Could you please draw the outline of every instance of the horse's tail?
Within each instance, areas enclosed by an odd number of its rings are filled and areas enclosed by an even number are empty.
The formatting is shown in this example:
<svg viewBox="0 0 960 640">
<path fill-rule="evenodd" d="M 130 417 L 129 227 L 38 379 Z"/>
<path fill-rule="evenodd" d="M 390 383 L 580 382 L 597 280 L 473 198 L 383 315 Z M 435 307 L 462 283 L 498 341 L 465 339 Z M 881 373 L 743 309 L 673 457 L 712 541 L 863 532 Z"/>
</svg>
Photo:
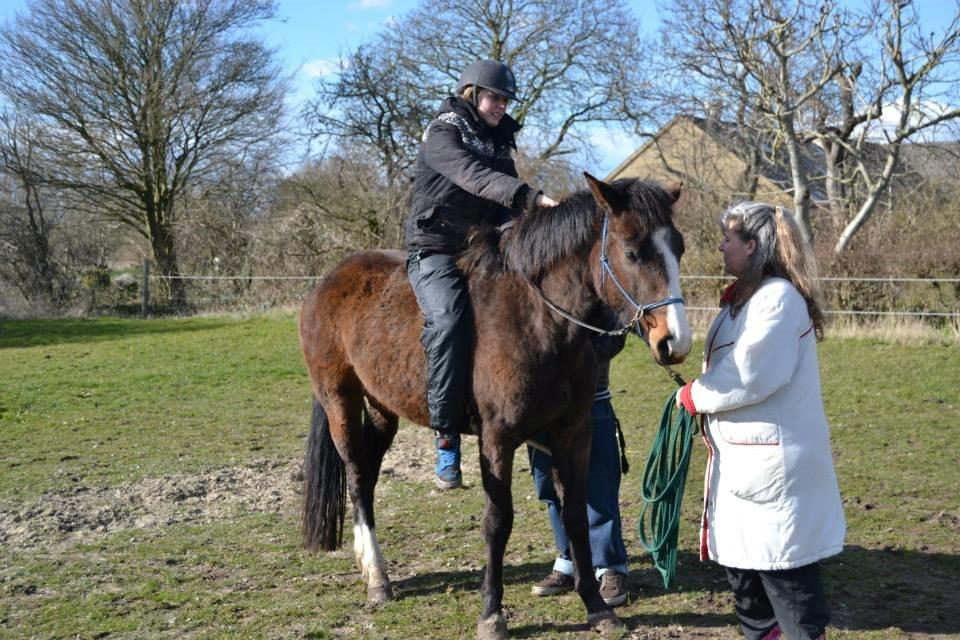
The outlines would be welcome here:
<svg viewBox="0 0 960 640">
<path fill-rule="evenodd" d="M 312 551 L 330 551 L 338 549 L 342 544 L 346 505 L 346 480 L 345 465 L 336 448 L 330 433 L 328 417 L 320 403 L 314 398 L 310 432 L 307 440 L 304 467 L 304 497 L 302 517 L 302 531 L 305 547 Z"/>
</svg>

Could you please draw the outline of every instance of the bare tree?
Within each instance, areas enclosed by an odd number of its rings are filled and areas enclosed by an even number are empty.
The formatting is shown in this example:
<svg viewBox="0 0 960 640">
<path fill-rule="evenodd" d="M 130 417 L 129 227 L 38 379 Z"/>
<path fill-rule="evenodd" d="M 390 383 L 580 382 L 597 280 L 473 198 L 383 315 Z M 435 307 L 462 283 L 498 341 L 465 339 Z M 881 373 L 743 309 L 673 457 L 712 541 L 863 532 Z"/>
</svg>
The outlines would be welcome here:
<svg viewBox="0 0 960 640">
<path fill-rule="evenodd" d="M 384 248 L 394 246 L 401 240 L 382 215 L 382 211 L 390 206 L 388 193 L 390 189 L 385 185 L 382 172 L 358 151 L 331 156 L 306 166 L 283 181 L 281 187 L 287 211 L 297 222 L 296 241 L 304 251 L 319 257 L 339 259 L 346 252 L 367 248 Z"/>
<path fill-rule="evenodd" d="M 7 108 L 0 112 L 0 174 L 8 178 L 9 196 L 0 200 L 0 276 L 15 286 L 29 303 L 44 305 L 57 305 L 61 300 L 63 291 L 58 282 L 59 270 L 53 255 L 51 240 L 54 224 L 46 210 L 46 202 L 41 192 L 42 158 L 37 142 L 43 135 L 27 118 L 17 116 Z"/>
<path fill-rule="evenodd" d="M 125 223 L 149 240 L 160 274 L 172 277 L 170 291 L 174 304 L 186 301 L 179 272 L 175 232 L 179 198 L 190 185 L 203 180 L 228 158 L 242 156 L 249 148 L 268 143 L 280 124 L 285 86 L 270 50 L 247 31 L 252 26 L 274 16 L 273 0 L 131 0 L 119 3 L 108 0 L 38 0 L 30 5 L 29 13 L 0 30 L 0 86 L 18 112 L 28 113 L 58 134 L 49 138 L 59 162 L 46 178 L 52 184 L 80 193 L 89 208 Z"/>
<path fill-rule="evenodd" d="M 960 115 L 955 74 L 960 58 L 960 3 L 956 4 L 953 17 L 938 36 L 935 31 L 927 34 L 920 28 L 915 9 L 911 3 L 894 0 L 874 0 L 866 17 L 871 32 L 879 32 L 877 63 L 871 80 L 860 71 L 872 60 L 869 55 L 845 65 L 850 72 L 839 77 L 842 110 L 836 127 L 822 125 L 812 134 L 827 154 L 830 169 L 840 157 L 849 168 L 845 175 L 851 175 L 863 185 L 863 195 L 852 205 L 853 216 L 847 220 L 833 250 L 838 255 L 848 247 L 852 238 L 870 219 L 898 169 L 903 144 L 930 130 L 952 126 L 955 139 Z M 888 127 L 881 121 L 891 108 L 895 116 Z M 842 165 L 831 177 L 843 176 Z"/>
<path fill-rule="evenodd" d="M 687 95 L 697 99 L 721 96 L 726 104 L 748 110 L 751 124 L 766 129 L 770 161 L 785 154 L 791 182 L 794 208 L 808 238 L 812 237 L 811 210 L 811 182 L 822 179 L 826 187 L 828 208 L 843 231 L 833 251 L 841 253 L 854 235 L 867 221 L 897 170 L 901 146 L 920 132 L 960 118 L 960 110 L 948 108 L 918 117 L 925 105 L 956 84 L 945 82 L 960 53 L 959 9 L 939 37 L 921 35 L 912 3 L 899 0 L 875 0 L 860 14 L 839 7 L 832 0 L 760 0 L 672 0 L 663 21 L 665 59 L 683 70 Z M 890 104 L 897 108 L 897 123 L 883 130 L 882 145 L 870 135 Z M 821 148 L 824 162 L 811 162 L 810 144 Z"/>
<path fill-rule="evenodd" d="M 810 176 L 803 156 L 804 110 L 842 68 L 839 54 L 840 46 L 841 14 L 834 13 L 831 4 L 807 0 L 787 4 L 778 0 L 674 0 L 662 29 L 675 35 L 664 55 L 675 62 L 691 80 L 687 87 L 707 95 L 722 96 L 726 104 L 735 105 L 750 112 L 745 120 L 770 132 L 766 138 L 771 144 L 768 154 L 773 158 L 782 151 L 787 157 L 793 189 L 794 209 L 807 237 L 812 237 L 810 218 Z"/>
<path fill-rule="evenodd" d="M 528 160 L 524 166 L 529 176 L 545 177 L 554 173 L 542 166 L 554 159 L 589 153 L 588 126 L 622 122 L 624 103 L 635 109 L 644 84 L 639 79 L 643 69 L 637 21 L 621 0 L 526 0 L 519 2 L 492 0 L 464 3 L 424 0 L 416 9 L 358 49 L 343 56 L 339 75 L 318 82 L 316 98 L 304 112 L 316 138 L 355 150 L 359 148 L 374 154 L 384 173 L 392 211 L 390 225 L 399 232 L 406 201 L 409 174 L 423 130 L 443 97 L 453 93 L 460 71 L 477 58 L 496 58 L 510 65 L 518 78 L 521 100 L 511 107 L 511 114 L 525 127 L 520 139 Z"/>
</svg>

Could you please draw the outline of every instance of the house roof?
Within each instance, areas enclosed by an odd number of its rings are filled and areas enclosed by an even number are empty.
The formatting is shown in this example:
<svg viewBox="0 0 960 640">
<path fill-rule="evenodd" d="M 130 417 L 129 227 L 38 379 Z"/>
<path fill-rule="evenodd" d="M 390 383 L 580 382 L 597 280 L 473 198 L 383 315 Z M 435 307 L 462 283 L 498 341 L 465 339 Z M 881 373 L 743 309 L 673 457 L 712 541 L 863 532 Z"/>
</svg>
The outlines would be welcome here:
<svg viewBox="0 0 960 640">
<path fill-rule="evenodd" d="M 647 165 L 631 173 L 649 169 L 651 162 L 645 158 L 651 155 L 659 159 L 666 170 L 668 163 L 660 147 L 660 143 L 676 135 L 689 135 L 691 129 L 700 132 L 740 162 L 746 162 L 745 151 L 763 137 L 760 132 L 739 127 L 733 123 L 683 114 L 674 117 L 641 146 L 629 155 L 610 172 L 608 180 L 630 174 L 633 165 Z M 960 142 L 943 143 L 905 143 L 901 145 L 900 161 L 895 180 L 899 182 L 915 183 L 917 179 L 936 180 L 960 180 Z M 758 180 L 768 182 L 766 191 L 776 190 L 788 194 L 794 190 L 785 149 L 773 150 L 768 143 L 761 148 L 761 159 L 757 168 Z M 811 197 L 815 202 L 826 200 L 826 162 L 823 149 L 811 142 L 801 146 L 801 157 L 808 177 Z M 861 150 L 867 164 L 879 170 L 886 158 L 886 145 L 866 142 Z M 682 173 L 682 169 L 674 169 L 674 173 Z"/>
<path fill-rule="evenodd" d="M 734 158 L 745 162 L 745 152 L 755 141 L 763 139 L 761 133 L 750 129 L 744 129 L 733 123 L 683 114 L 674 117 L 646 142 L 620 163 L 609 175 L 608 179 L 614 179 L 622 175 L 640 159 L 651 153 L 661 155 L 657 146 L 662 139 L 667 138 L 684 125 L 691 125 L 712 140 Z M 758 167 L 758 179 L 769 182 L 770 188 L 789 193 L 793 188 L 792 179 L 787 166 L 784 149 L 779 150 L 780 162 L 773 162 L 773 150 L 769 144 L 761 148 L 760 161 Z M 815 201 L 827 198 L 823 182 L 825 174 L 823 152 L 813 144 L 806 144 L 802 150 L 802 157 L 807 169 L 807 175 L 814 178 L 811 182 L 811 195 Z"/>
<path fill-rule="evenodd" d="M 960 142 L 935 142 L 933 143 L 909 143 L 901 145 L 901 158 L 908 171 L 928 180 L 949 181 L 960 180 Z"/>
</svg>

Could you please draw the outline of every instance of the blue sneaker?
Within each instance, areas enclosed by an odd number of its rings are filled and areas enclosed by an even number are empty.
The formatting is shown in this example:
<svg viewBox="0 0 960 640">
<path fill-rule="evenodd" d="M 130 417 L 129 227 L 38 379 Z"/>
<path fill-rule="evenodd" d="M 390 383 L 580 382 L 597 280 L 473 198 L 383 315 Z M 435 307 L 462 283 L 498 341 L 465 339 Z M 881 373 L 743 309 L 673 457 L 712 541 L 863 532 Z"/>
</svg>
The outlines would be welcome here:
<svg viewBox="0 0 960 640">
<path fill-rule="evenodd" d="M 439 490 L 455 489 L 462 486 L 462 475 L 460 467 L 460 434 L 448 434 L 437 431 L 435 440 L 437 453 L 435 484 Z"/>
</svg>

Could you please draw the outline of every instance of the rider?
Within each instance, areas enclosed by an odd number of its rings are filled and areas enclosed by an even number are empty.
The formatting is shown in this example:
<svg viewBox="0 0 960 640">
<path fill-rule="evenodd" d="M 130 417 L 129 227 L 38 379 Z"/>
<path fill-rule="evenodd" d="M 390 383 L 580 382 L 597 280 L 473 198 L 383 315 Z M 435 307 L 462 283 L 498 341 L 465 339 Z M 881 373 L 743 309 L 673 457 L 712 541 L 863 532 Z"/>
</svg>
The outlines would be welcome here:
<svg viewBox="0 0 960 640">
<path fill-rule="evenodd" d="M 516 83 L 511 68 L 497 60 L 479 60 L 469 65 L 460 76 L 456 96 L 447 97 L 424 133 L 416 164 L 410 214 L 406 224 L 407 272 L 425 321 L 421 341 L 426 352 L 430 425 L 436 432 L 437 457 L 435 483 L 440 490 L 461 487 L 460 454 L 460 433 L 466 428 L 466 406 L 473 348 L 467 282 L 456 264 L 457 253 L 464 249 L 469 227 L 480 224 L 498 225 L 521 212 L 557 203 L 519 179 L 511 152 L 516 149 L 515 136 L 521 125 L 505 113 L 509 102 L 516 99 Z"/>
</svg>

